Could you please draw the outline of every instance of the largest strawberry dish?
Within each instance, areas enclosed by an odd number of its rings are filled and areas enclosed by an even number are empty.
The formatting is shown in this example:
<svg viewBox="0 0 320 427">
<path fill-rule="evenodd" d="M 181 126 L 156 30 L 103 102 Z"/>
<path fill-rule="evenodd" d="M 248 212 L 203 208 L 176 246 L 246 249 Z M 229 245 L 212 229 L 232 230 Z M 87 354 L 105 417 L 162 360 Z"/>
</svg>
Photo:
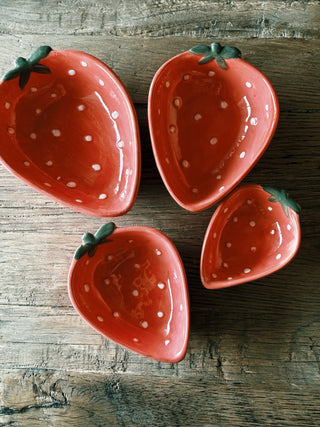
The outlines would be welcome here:
<svg viewBox="0 0 320 427">
<path fill-rule="evenodd" d="M 140 177 L 140 145 L 138 125 L 134 108 L 127 91 L 122 83 L 112 70 L 96 58 L 86 53 L 73 50 L 54 51 L 48 46 L 42 46 L 26 59 L 21 57 L 17 58 L 15 68 L 6 73 L 0 86 L 0 136 L 1 140 L 0 159 L 7 168 L 26 183 L 64 205 L 86 214 L 103 217 L 121 215 L 130 210 L 136 198 Z"/>
<path fill-rule="evenodd" d="M 149 122 L 152 146 L 158 168 L 165 185 L 175 201 L 184 208 L 191 211 L 198 211 L 208 208 L 220 200 L 236 186 L 259 160 L 270 142 L 276 128 L 279 113 L 277 97 L 271 84 L 259 70 L 241 58 L 241 52 L 236 48 L 227 46 L 223 47 L 218 43 L 213 43 L 209 46 L 198 45 L 172 58 L 159 68 L 153 79 L 149 94 Z"/>
</svg>

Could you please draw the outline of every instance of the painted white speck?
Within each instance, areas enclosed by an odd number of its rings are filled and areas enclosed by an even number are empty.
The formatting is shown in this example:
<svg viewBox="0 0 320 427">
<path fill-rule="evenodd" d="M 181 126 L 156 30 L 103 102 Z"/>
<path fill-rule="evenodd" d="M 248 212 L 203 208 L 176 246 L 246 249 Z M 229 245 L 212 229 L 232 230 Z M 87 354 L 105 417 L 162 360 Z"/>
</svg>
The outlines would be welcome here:
<svg viewBox="0 0 320 427">
<path fill-rule="evenodd" d="M 230 280 L 228 281 L 232 280 L 232 277 L 228 277 L 227 280 Z"/>
<path fill-rule="evenodd" d="M 37 138 L 37 134 L 35 133 L 30 133 L 29 137 L 31 138 L 29 139 L 35 140 Z"/>
<path fill-rule="evenodd" d="M 221 180 L 222 176 L 221 175 L 217 175 L 216 178 L 217 180 Z"/>
<path fill-rule="evenodd" d="M 214 240 L 217 236 L 217 233 L 215 231 L 213 234 L 213 235 Z"/>
<path fill-rule="evenodd" d="M 258 119 L 256 118 L 251 118 L 250 120 L 250 124 L 254 126 L 256 126 L 258 123 Z"/>
<path fill-rule="evenodd" d="M 90 290 L 90 286 L 88 284 L 84 284 L 84 291 L 88 293 Z"/>
<path fill-rule="evenodd" d="M 198 120 L 202 119 L 202 115 L 200 113 L 196 113 L 194 116 L 194 120 L 198 121 Z"/>
<path fill-rule="evenodd" d="M 228 268 L 228 263 L 224 262 L 222 263 L 222 267 L 227 268 Z"/>
<path fill-rule="evenodd" d="M 254 222 L 253 220 L 249 222 L 249 224 L 251 227 L 255 227 L 256 224 L 255 221 Z"/>
<path fill-rule="evenodd" d="M 124 146 L 124 142 L 123 141 L 119 141 L 117 144 L 118 148 L 123 148 Z"/>
<path fill-rule="evenodd" d="M 117 112 L 116 110 L 112 112 L 112 115 L 113 119 L 117 119 L 119 116 L 118 110 Z"/>
<path fill-rule="evenodd" d="M 226 208 L 222 211 L 225 213 L 227 213 L 229 209 L 227 208 Z"/>
<path fill-rule="evenodd" d="M 97 320 L 101 322 L 105 321 L 104 320 L 102 316 L 97 316 Z"/>
<path fill-rule="evenodd" d="M 270 206 L 269 205 L 267 209 L 270 211 L 272 211 L 274 209 Z"/>
<path fill-rule="evenodd" d="M 139 343 L 139 339 L 137 338 L 133 338 L 133 341 L 137 343 L 138 341 Z"/>
<path fill-rule="evenodd" d="M 52 132 L 53 136 L 58 137 L 62 136 L 61 135 L 61 131 L 58 129 L 52 129 Z"/>
<path fill-rule="evenodd" d="M 190 80 L 191 77 L 190 74 L 186 74 L 183 76 L 183 80 L 188 81 L 186 80 Z"/>
<path fill-rule="evenodd" d="M 142 321 L 141 324 L 142 328 L 146 329 L 147 327 L 148 329 L 148 325 L 149 326 L 147 321 Z"/>
<path fill-rule="evenodd" d="M 56 179 L 58 182 L 61 178 L 61 176 L 58 176 Z"/>
<path fill-rule="evenodd" d="M 80 111 L 84 111 L 85 107 L 85 105 L 81 104 L 77 106 L 77 109 Z"/>
<path fill-rule="evenodd" d="M 168 80 L 165 84 L 167 88 L 170 87 L 170 83 Z"/>
<path fill-rule="evenodd" d="M 246 202 L 249 206 L 250 205 L 253 203 L 252 199 L 247 199 Z"/>
<path fill-rule="evenodd" d="M 215 72 L 211 70 L 208 71 L 208 76 L 211 77 L 213 77 L 215 74 Z"/>
<path fill-rule="evenodd" d="M 169 127 L 169 131 L 171 134 L 175 133 L 176 129 L 177 128 L 173 125 L 170 125 Z"/>
<path fill-rule="evenodd" d="M 107 195 L 105 193 L 101 193 L 98 198 L 101 200 L 103 200 L 107 198 Z"/>
<path fill-rule="evenodd" d="M 246 268 L 242 271 L 246 274 L 247 274 L 251 272 L 251 269 L 250 268 Z"/>
<path fill-rule="evenodd" d="M 46 162 L 45 163 L 46 165 L 50 167 L 51 166 L 53 165 L 53 161 L 49 160 Z"/>
<path fill-rule="evenodd" d="M 81 64 L 83 67 L 87 67 L 88 65 L 85 61 L 81 61 Z"/>
<path fill-rule="evenodd" d="M 190 164 L 187 160 L 183 160 L 182 162 L 182 166 L 185 168 L 190 168 Z"/>
<path fill-rule="evenodd" d="M 249 88 L 253 87 L 251 86 L 253 85 L 249 82 L 246 82 L 246 86 Z"/>
<path fill-rule="evenodd" d="M 179 106 L 180 108 L 182 103 L 181 99 L 182 98 L 174 98 L 173 102 L 174 106 L 179 108 Z"/>
<path fill-rule="evenodd" d="M 162 252 L 158 249 L 155 250 L 156 254 L 157 255 L 159 256 L 162 255 Z"/>
<path fill-rule="evenodd" d="M 75 188 L 77 184 L 75 182 L 71 181 L 67 183 L 66 186 L 70 188 Z"/>
<path fill-rule="evenodd" d="M 158 115 L 161 115 L 161 111 L 162 110 L 158 109 Z"/>
<path fill-rule="evenodd" d="M 159 282 L 157 286 L 158 286 L 159 289 L 163 290 L 165 288 L 165 284 L 161 282 Z"/>
<path fill-rule="evenodd" d="M 47 182 L 45 182 L 44 185 L 48 187 L 51 187 L 51 184 Z"/>
<path fill-rule="evenodd" d="M 37 92 L 38 89 L 36 87 L 32 87 L 31 86 L 30 91 L 34 93 Z"/>
<path fill-rule="evenodd" d="M 4 107 L 6 110 L 10 109 L 11 105 L 10 102 L 5 102 Z"/>
<path fill-rule="evenodd" d="M 230 248 L 232 246 L 231 242 L 227 242 L 226 245 L 227 248 Z"/>
<path fill-rule="evenodd" d="M 225 101 L 221 101 L 220 105 L 222 109 L 226 109 L 228 107 L 228 103 Z"/>
<path fill-rule="evenodd" d="M 101 169 L 101 165 L 99 164 L 93 164 L 92 167 L 92 169 L 96 171 L 100 171 Z"/>
<path fill-rule="evenodd" d="M 238 217 L 236 216 L 233 217 L 233 222 L 238 222 Z"/>
<path fill-rule="evenodd" d="M 198 188 L 193 188 L 191 189 L 192 193 L 197 194 L 199 192 Z"/>
<path fill-rule="evenodd" d="M 168 157 L 166 157 L 165 160 L 167 164 L 170 164 L 170 161 Z"/>
<path fill-rule="evenodd" d="M 279 260 L 280 259 L 282 255 L 280 253 L 276 255 L 276 259 Z"/>
<path fill-rule="evenodd" d="M 133 240 L 131 239 L 127 241 L 129 242 L 127 243 L 132 244 L 133 242 Z"/>
<path fill-rule="evenodd" d="M 110 261 L 114 259 L 114 256 L 112 255 L 108 255 L 107 258 L 108 261 Z"/>
<path fill-rule="evenodd" d="M 51 98 L 56 98 L 57 96 L 57 94 L 55 93 L 51 93 L 50 97 L 51 95 Z"/>
<path fill-rule="evenodd" d="M 84 135 L 84 140 L 88 142 L 91 142 L 92 140 L 92 136 L 90 135 L 86 135 L 85 137 Z"/>
<path fill-rule="evenodd" d="M 139 295 L 138 289 L 137 291 L 136 289 L 132 291 L 132 295 L 136 297 Z"/>
<path fill-rule="evenodd" d="M 110 285 L 111 282 L 109 278 L 105 278 L 107 279 L 104 279 L 104 283 L 107 285 Z"/>
<path fill-rule="evenodd" d="M 222 185 L 219 189 L 219 191 L 221 191 L 226 187 L 223 186 Z"/>
<path fill-rule="evenodd" d="M 24 163 L 25 166 L 29 167 L 30 166 L 30 162 L 26 161 Z"/>
<path fill-rule="evenodd" d="M 157 315 L 160 319 L 161 318 L 164 316 L 164 313 L 160 311 L 158 313 L 157 311 Z"/>
<path fill-rule="evenodd" d="M 119 312 L 113 312 L 113 317 L 118 318 L 119 318 L 120 314 L 119 316 Z"/>
<path fill-rule="evenodd" d="M 41 114 L 42 110 L 39 108 L 37 108 L 36 107 L 35 112 L 37 115 Z"/>
<path fill-rule="evenodd" d="M 136 263 L 135 265 L 134 263 L 134 268 L 139 269 L 140 269 L 140 264 Z"/>
<path fill-rule="evenodd" d="M 73 69 L 69 69 L 71 70 L 68 70 L 68 74 L 71 76 L 74 76 L 76 73 L 77 72 Z"/>
<path fill-rule="evenodd" d="M 210 142 L 210 143 L 212 146 L 216 144 L 217 144 L 218 140 L 216 137 L 212 137 L 209 142 Z"/>
<path fill-rule="evenodd" d="M 85 264 L 86 266 L 90 264 L 90 260 L 88 260 L 90 259 L 86 260 Z"/>
<path fill-rule="evenodd" d="M 169 340 L 165 340 L 165 344 L 166 346 L 170 344 L 170 340 L 168 339 Z"/>
<path fill-rule="evenodd" d="M 80 199 L 79 199 L 74 200 L 78 203 L 82 203 L 84 202 Z"/>
<path fill-rule="evenodd" d="M 99 79 L 99 84 L 102 86 L 106 85 L 105 84 L 103 80 Z"/>
<path fill-rule="evenodd" d="M 211 276 L 214 280 L 215 279 L 218 277 L 216 273 L 212 273 Z"/>
<path fill-rule="evenodd" d="M 14 128 L 10 127 L 8 127 L 7 130 L 8 134 L 12 135 L 16 133 L 15 132 Z"/>
<path fill-rule="evenodd" d="M 255 253 L 257 249 L 255 246 L 251 246 L 250 249 L 251 252 Z"/>
<path fill-rule="evenodd" d="M 275 230 L 273 228 L 270 232 L 271 235 L 274 235 L 275 234 Z"/>
<path fill-rule="evenodd" d="M 290 224 L 287 225 L 287 229 L 289 232 L 292 228 Z"/>
<path fill-rule="evenodd" d="M 244 158 L 246 153 L 244 152 L 245 151 L 241 152 L 239 157 L 242 158 Z"/>
</svg>

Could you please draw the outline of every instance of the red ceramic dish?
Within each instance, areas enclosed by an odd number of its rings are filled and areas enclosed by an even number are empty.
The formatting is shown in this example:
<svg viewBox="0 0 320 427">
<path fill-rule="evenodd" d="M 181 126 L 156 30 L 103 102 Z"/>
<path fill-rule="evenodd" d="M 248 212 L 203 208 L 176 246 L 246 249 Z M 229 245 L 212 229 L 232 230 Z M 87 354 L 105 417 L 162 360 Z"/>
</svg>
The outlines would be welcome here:
<svg viewBox="0 0 320 427">
<path fill-rule="evenodd" d="M 164 362 L 178 362 L 185 357 L 189 335 L 189 302 L 186 278 L 182 262 L 176 248 L 164 234 L 153 228 L 140 226 L 116 228 L 112 222 L 101 227 L 94 236 L 88 233 L 83 236 L 83 244 L 76 252 L 69 272 L 69 295 L 76 310 L 93 328 L 116 343 L 145 356 Z"/>
<path fill-rule="evenodd" d="M 218 43 L 213 43 L 211 47 L 200 45 L 169 60 L 155 74 L 149 91 L 148 115 L 152 146 L 158 169 L 169 192 L 178 204 L 189 211 L 198 211 L 208 208 L 222 198 L 236 186 L 256 163 L 266 149 L 274 133 L 278 120 L 279 110 L 276 94 L 270 83 L 260 71 L 239 57 L 239 49 L 227 47 L 222 48 Z M 200 61 L 198 55 L 205 56 Z"/>
<path fill-rule="evenodd" d="M 292 260 L 298 250 L 300 243 L 299 205 L 283 190 L 278 190 L 273 188 L 250 184 L 241 186 L 233 191 L 219 206 L 213 216 L 207 229 L 202 248 L 200 273 L 203 285 L 209 289 L 216 289 L 234 285 L 258 279 L 279 270 Z"/>
<path fill-rule="evenodd" d="M 37 49 L 28 59 L 18 58 L 16 68 L 5 75 L 4 80 L 0 85 L 0 116 L 1 120 L 0 131 L 1 144 L 0 153 L 1 162 L 15 175 L 29 185 L 60 203 L 85 214 L 96 216 L 117 216 L 126 213 L 133 205 L 137 194 L 140 177 L 140 145 L 138 124 L 134 107 L 123 84 L 110 68 L 94 57 L 82 52 L 71 50 L 53 51 L 50 47 L 44 46 Z"/>
</svg>

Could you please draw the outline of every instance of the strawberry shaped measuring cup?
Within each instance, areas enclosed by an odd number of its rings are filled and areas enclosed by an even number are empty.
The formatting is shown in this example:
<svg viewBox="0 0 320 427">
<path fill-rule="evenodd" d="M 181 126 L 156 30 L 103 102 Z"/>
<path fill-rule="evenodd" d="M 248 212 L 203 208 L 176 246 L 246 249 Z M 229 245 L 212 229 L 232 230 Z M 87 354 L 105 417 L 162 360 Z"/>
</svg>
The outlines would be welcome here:
<svg viewBox="0 0 320 427">
<path fill-rule="evenodd" d="M 270 83 L 262 73 L 240 57 L 241 53 L 237 48 L 223 47 L 218 43 L 213 43 L 209 46 L 199 45 L 169 60 L 155 74 L 150 88 L 148 107 L 149 124 L 153 151 L 158 169 L 169 192 L 176 202 L 184 208 L 191 211 L 199 211 L 209 207 L 221 199 L 237 185 L 256 163 L 266 149 L 274 133 L 278 120 L 279 111 L 277 97 Z M 199 61 L 199 55 L 204 57 Z"/>
<path fill-rule="evenodd" d="M 164 362 L 178 362 L 185 356 L 189 335 L 189 301 L 186 277 L 183 265 L 177 250 L 171 241 L 161 232 L 151 227 L 139 226 L 116 228 L 113 223 L 108 223 L 100 228 L 95 235 L 87 233 L 83 236 L 83 245 L 78 248 L 71 266 L 69 276 L 69 296 L 76 310 L 92 327 L 109 339 L 139 354 Z"/>
<path fill-rule="evenodd" d="M 209 289 L 217 289 L 255 280 L 279 270 L 292 260 L 299 248 L 301 236 L 299 218 L 300 207 L 294 200 L 289 197 L 286 191 L 260 185 L 248 184 L 235 189 L 217 208 L 208 226 L 203 243 L 200 266 L 201 279 L 204 286 Z"/>
<path fill-rule="evenodd" d="M 135 110 L 128 94 L 122 83 L 110 68 L 94 57 L 82 52 L 71 50 L 56 51 L 47 46 L 41 46 L 28 59 L 20 58 L 16 59 L 16 68 L 5 75 L 0 86 L 0 135 L 1 139 L 0 158 L 2 163 L 15 175 L 29 185 L 60 203 L 85 214 L 96 216 L 117 216 L 126 213 L 133 205 L 137 194 L 140 177 L 140 145 L 138 125 Z"/>
</svg>

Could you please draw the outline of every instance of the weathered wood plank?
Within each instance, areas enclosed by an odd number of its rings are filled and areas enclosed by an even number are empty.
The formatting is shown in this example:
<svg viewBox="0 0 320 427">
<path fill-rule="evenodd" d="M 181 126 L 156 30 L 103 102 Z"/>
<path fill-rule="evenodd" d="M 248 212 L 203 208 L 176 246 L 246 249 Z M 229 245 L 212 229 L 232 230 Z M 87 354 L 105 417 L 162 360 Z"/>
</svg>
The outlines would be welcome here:
<svg viewBox="0 0 320 427">
<path fill-rule="evenodd" d="M 86 1 L 82 0 L 78 1 L 38 0 L 18 1 L 2 0 L 0 15 L 0 33 L 25 35 L 29 34 L 65 35 L 124 36 L 155 37 L 166 37 L 176 35 L 195 38 L 202 37 L 210 38 L 214 37 L 233 38 L 316 38 L 319 34 L 319 4 L 316 0 L 302 1 L 294 1 L 286 0 L 279 2 L 272 0 L 262 2 L 258 0 L 242 1 L 209 1 L 205 0 L 187 1 L 183 0 L 175 1 L 171 0 L 159 1 L 138 0 L 126 2 L 111 0 Z"/>
</svg>

